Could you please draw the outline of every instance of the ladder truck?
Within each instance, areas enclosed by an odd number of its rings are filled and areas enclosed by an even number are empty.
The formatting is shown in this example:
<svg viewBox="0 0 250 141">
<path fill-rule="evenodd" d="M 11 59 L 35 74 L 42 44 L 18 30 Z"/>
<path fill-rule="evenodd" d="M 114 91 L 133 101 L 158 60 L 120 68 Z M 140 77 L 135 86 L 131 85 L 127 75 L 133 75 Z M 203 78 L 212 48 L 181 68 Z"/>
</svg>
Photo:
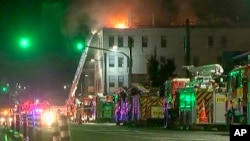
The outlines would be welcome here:
<svg viewBox="0 0 250 141">
<path fill-rule="evenodd" d="M 75 92 L 76 92 L 80 77 L 81 77 L 83 67 L 87 57 L 89 46 L 94 36 L 94 34 L 92 34 L 87 41 L 86 46 L 81 55 L 80 61 L 79 61 L 77 69 L 75 73 L 75 74 L 69 93 L 67 101 L 66 99 L 67 116 L 69 118 L 72 120 L 76 120 L 76 114 L 78 110 L 76 109 L 80 109 L 82 105 L 82 102 L 78 99 L 75 96 Z M 81 118 L 82 117 L 79 117 L 79 121 Z"/>
</svg>

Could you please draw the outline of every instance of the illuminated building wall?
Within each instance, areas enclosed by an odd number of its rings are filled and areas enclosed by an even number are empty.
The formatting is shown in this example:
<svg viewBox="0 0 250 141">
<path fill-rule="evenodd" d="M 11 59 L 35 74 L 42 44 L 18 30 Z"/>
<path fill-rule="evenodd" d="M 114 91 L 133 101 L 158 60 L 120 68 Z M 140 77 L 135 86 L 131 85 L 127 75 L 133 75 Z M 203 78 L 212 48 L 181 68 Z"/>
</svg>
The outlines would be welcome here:
<svg viewBox="0 0 250 141">
<path fill-rule="evenodd" d="M 147 82 L 147 57 L 153 54 L 156 49 L 157 58 L 158 58 L 160 62 L 165 60 L 168 58 L 174 58 L 176 66 L 176 74 L 180 77 L 185 77 L 185 71 L 181 68 L 184 64 L 184 38 L 186 34 L 185 26 L 175 27 L 157 28 L 103 28 L 97 33 L 97 37 L 92 43 L 101 48 L 110 49 L 114 46 L 117 46 L 119 51 L 123 52 L 129 55 L 128 38 L 132 37 L 135 40 L 132 48 L 133 68 L 132 66 L 133 82 Z M 250 35 L 250 28 L 212 27 L 202 27 L 190 26 L 190 44 L 191 64 L 196 66 L 214 63 L 225 64 L 227 60 L 223 60 L 222 56 L 224 52 L 249 51 L 250 41 L 247 36 Z M 106 63 L 107 93 L 110 94 L 122 84 L 122 79 L 124 87 L 128 85 L 128 72 L 126 56 L 118 53 L 111 52 L 107 52 Z M 103 89 L 104 83 L 103 75 L 104 69 L 103 65 L 98 66 L 98 71 L 103 70 L 95 78 L 95 82 L 100 81 L 100 85 Z M 96 55 L 103 59 L 103 51 L 99 50 Z M 119 60 L 119 58 L 123 58 L 123 61 Z"/>
</svg>

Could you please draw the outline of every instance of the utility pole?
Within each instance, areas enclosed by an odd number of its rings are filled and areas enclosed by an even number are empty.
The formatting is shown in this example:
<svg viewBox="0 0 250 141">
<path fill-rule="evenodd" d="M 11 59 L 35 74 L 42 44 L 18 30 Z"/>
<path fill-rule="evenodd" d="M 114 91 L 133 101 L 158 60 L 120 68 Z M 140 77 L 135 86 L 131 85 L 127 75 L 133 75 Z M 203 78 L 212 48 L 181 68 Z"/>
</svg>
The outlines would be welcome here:
<svg viewBox="0 0 250 141">
<path fill-rule="evenodd" d="M 128 63 L 129 71 L 128 82 L 128 86 L 129 88 L 132 82 L 132 68 L 133 64 L 132 55 L 132 48 L 133 42 L 134 42 L 132 38 L 128 38 L 129 45 L 128 43 L 129 51 L 129 55 L 128 59 L 129 59 Z"/>
<path fill-rule="evenodd" d="M 184 47 L 185 59 L 185 65 L 187 66 L 191 65 L 190 59 L 191 61 L 190 56 L 190 33 L 189 29 L 190 27 L 189 23 L 189 19 L 186 19 L 186 34 L 184 43 Z M 189 73 L 187 70 L 186 75 L 188 77 L 189 77 Z"/>
<path fill-rule="evenodd" d="M 107 55 L 105 51 L 104 53 L 104 95 L 107 95 L 107 61 L 106 58 L 107 60 Z"/>
</svg>

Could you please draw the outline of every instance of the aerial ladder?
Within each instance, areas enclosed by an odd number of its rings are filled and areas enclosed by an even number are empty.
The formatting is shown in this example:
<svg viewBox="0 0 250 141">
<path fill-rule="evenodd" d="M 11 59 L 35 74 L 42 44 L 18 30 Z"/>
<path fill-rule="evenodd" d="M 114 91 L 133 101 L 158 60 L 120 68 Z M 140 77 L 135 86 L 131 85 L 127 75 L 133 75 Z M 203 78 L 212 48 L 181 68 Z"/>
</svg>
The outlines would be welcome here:
<svg viewBox="0 0 250 141">
<path fill-rule="evenodd" d="M 75 97 L 75 92 L 76 92 L 80 77 L 81 77 L 83 67 L 86 60 L 88 54 L 88 50 L 91 42 L 94 36 L 94 34 L 92 34 L 87 41 L 86 46 L 81 55 L 80 61 L 79 61 L 77 69 L 75 73 L 74 79 L 71 86 L 69 93 L 68 98 L 66 101 L 67 115 L 68 118 L 71 118 L 76 119 L 76 116 L 77 108 L 80 108 L 81 104 L 82 104 L 80 100 Z"/>
<path fill-rule="evenodd" d="M 192 66 L 184 66 L 184 68 L 186 68 L 191 75 L 192 73 L 193 80 L 188 84 L 195 84 L 195 85 L 199 84 L 199 86 L 203 85 L 204 87 L 204 83 L 208 83 L 212 81 L 214 81 L 214 79 L 220 77 L 223 73 L 224 71 L 221 65 L 217 64 L 211 64 L 209 65 L 205 65 L 196 67 Z"/>
</svg>

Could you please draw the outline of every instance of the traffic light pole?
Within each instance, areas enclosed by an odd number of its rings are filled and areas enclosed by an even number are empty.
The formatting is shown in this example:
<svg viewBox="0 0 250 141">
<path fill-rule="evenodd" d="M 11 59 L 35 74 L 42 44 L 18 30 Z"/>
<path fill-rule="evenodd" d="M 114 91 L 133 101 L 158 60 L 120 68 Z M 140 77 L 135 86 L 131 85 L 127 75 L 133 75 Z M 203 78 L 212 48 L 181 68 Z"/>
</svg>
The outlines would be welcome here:
<svg viewBox="0 0 250 141">
<path fill-rule="evenodd" d="M 128 86 L 129 88 L 132 82 L 132 64 L 133 66 L 132 62 L 133 64 L 132 59 L 132 48 L 133 47 L 129 46 L 129 58 L 128 56 L 129 62 L 128 61 L 129 67 L 128 65 L 129 69 L 129 73 L 128 82 Z"/>
</svg>

